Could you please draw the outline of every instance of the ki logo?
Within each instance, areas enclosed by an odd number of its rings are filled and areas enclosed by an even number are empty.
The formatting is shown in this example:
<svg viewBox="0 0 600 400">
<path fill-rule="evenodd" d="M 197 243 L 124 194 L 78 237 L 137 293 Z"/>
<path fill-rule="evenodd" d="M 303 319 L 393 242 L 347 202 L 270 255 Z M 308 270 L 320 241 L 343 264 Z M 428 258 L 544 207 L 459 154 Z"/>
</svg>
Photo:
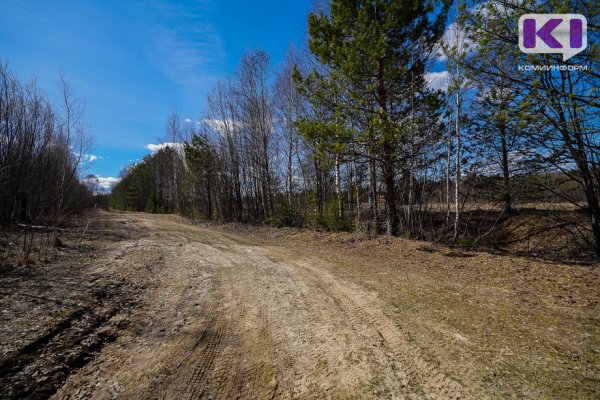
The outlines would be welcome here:
<svg viewBox="0 0 600 400">
<path fill-rule="evenodd" d="M 586 49 L 587 45 L 587 20 L 583 15 L 577 14 L 525 14 L 519 20 L 519 47 L 522 52 L 542 54 L 555 53 L 562 54 L 565 61 Z"/>
</svg>

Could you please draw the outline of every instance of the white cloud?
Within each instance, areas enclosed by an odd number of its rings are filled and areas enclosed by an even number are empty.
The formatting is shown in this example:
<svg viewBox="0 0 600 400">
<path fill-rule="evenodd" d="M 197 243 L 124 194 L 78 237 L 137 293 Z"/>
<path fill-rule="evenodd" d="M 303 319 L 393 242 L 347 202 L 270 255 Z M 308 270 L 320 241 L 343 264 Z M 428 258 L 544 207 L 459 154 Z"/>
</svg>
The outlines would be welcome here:
<svg viewBox="0 0 600 400">
<path fill-rule="evenodd" d="M 448 71 L 442 71 L 440 72 L 429 72 L 425 74 L 425 78 L 427 87 L 434 90 L 438 90 L 447 91 L 449 84 L 449 76 Z"/>
<path fill-rule="evenodd" d="M 166 143 L 154 144 L 148 144 L 144 147 L 154 153 L 166 148 L 172 148 L 177 149 L 181 151 L 183 148 L 183 144 L 181 143 L 165 142 Z"/>
<path fill-rule="evenodd" d="M 187 123 L 191 123 L 193 121 L 189 118 L 186 118 L 184 121 Z"/>
<path fill-rule="evenodd" d="M 96 156 L 98 155 L 84 153 L 84 154 L 79 153 L 75 152 L 72 152 L 73 155 L 78 158 L 81 157 L 81 161 L 90 163 L 100 159 L 105 159 L 104 157 Z"/>
<path fill-rule="evenodd" d="M 101 177 L 97 177 L 99 183 L 99 187 L 103 189 L 108 190 L 110 189 L 120 181 L 120 179 L 119 178 L 111 177 Z"/>
</svg>

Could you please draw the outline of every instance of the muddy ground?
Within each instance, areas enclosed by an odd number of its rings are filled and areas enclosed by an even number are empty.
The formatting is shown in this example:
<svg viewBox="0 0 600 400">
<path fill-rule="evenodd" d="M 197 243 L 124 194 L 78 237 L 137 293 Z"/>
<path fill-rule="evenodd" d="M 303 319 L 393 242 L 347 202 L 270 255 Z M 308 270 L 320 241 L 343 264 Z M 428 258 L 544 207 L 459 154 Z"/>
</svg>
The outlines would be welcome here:
<svg viewBox="0 0 600 400">
<path fill-rule="evenodd" d="M 360 235 L 194 224 L 174 216 L 101 212 L 89 215 L 89 229 L 71 229 L 61 233 L 65 247 L 32 256 L 36 264 L 3 266 L 0 270 L 0 398 L 114 399 L 325 398 L 470 399 L 495 398 L 600 398 L 600 276 L 597 266 L 550 263 L 528 258 L 461 252 L 420 242 L 383 238 L 368 241 Z"/>
</svg>

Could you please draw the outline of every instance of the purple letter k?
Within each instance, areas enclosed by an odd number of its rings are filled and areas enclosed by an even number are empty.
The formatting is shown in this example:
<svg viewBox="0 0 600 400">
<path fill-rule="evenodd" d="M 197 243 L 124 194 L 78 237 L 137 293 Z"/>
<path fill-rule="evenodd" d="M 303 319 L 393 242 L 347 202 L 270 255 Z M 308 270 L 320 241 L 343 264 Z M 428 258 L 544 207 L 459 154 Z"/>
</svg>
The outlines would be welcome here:
<svg viewBox="0 0 600 400">
<path fill-rule="evenodd" d="M 536 32 L 535 19 L 525 19 L 523 22 L 523 46 L 526 48 L 536 48 L 536 36 L 539 36 L 550 48 L 557 49 L 564 47 L 552 35 L 552 31 L 559 25 L 562 23 L 563 19 L 550 19 Z"/>
</svg>

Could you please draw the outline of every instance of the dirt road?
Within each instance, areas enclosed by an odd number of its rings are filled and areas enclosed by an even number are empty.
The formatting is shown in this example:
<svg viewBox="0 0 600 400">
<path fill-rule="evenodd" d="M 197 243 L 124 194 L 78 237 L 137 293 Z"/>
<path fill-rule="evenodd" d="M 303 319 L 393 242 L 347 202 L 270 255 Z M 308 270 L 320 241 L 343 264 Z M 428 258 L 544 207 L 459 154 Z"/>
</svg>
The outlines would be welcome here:
<svg viewBox="0 0 600 400">
<path fill-rule="evenodd" d="M 55 398 L 161 398 L 184 399 L 209 398 L 359 398 L 363 397 L 426 398 L 468 398 L 468 393 L 462 387 L 435 370 L 405 338 L 401 330 L 382 313 L 374 296 L 355 286 L 337 280 L 311 258 L 310 249 L 292 249 L 244 244 L 221 232 L 186 224 L 171 217 L 138 215 L 128 218 L 127 224 L 139 225 L 149 235 L 121 243 L 122 251 L 113 254 L 120 265 L 125 265 L 142 251 L 153 256 L 146 261 L 154 280 L 141 305 L 130 317 L 129 327 L 114 343 L 107 345 L 94 361 L 69 378 L 65 386 L 56 394 Z"/>
<path fill-rule="evenodd" d="M 93 225 L 77 250 L 72 245 L 55 253 L 58 259 L 48 264 L 5 270 L 1 275 L 3 320 L 0 332 L 0 398 L 108 399 L 357 398 L 430 399 L 514 397 L 519 398 L 552 398 L 558 393 L 585 398 L 597 390 L 598 273 L 593 269 L 538 265 L 533 262 L 487 256 L 457 258 L 412 242 L 385 243 L 363 242 L 365 257 L 358 245 L 345 252 L 343 246 L 326 254 L 331 245 L 320 246 L 310 240 L 270 240 L 260 235 L 187 222 L 179 217 L 160 215 L 99 213 L 93 217 Z M 65 239 L 67 244 L 78 240 L 79 233 Z M 401 268 L 384 258 L 399 259 Z M 402 253 L 395 246 L 403 243 Z"/>
</svg>

